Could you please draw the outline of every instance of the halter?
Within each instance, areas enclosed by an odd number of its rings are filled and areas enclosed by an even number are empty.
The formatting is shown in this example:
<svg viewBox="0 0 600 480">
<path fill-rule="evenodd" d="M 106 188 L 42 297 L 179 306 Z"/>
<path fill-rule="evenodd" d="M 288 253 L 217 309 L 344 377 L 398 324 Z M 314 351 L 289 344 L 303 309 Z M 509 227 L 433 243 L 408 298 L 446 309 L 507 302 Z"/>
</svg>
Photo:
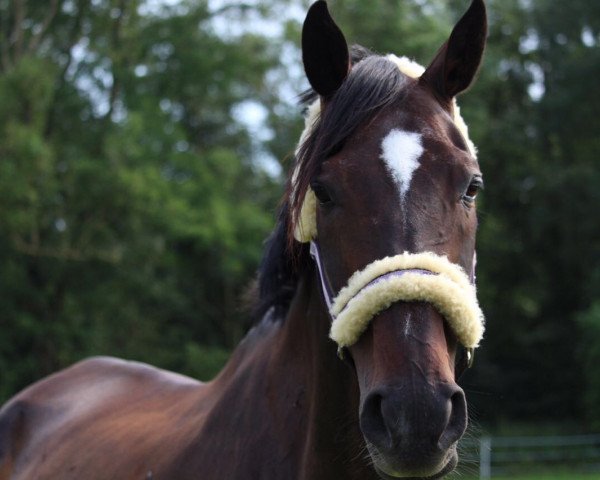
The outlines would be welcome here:
<svg viewBox="0 0 600 480">
<path fill-rule="evenodd" d="M 316 241 L 310 241 L 310 253 L 315 262 L 318 271 L 323 295 L 331 320 L 330 338 L 338 344 L 338 353 L 341 357 L 343 349 L 354 344 L 365 330 L 373 317 L 398 301 L 424 301 L 430 303 L 443 315 L 460 342 L 467 349 L 467 366 L 471 366 L 475 349 L 481 340 L 484 329 L 484 318 L 477 301 L 474 283 L 474 270 L 468 277 L 459 265 L 450 262 L 447 258 L 428 252 L 413 254 L 406 252 L 402 254 L 377 260 L 369 264 L 362 270 L 356 272 L 350 277 L 346 286 L 334 297 L 326 275 Z"/>
</svg>

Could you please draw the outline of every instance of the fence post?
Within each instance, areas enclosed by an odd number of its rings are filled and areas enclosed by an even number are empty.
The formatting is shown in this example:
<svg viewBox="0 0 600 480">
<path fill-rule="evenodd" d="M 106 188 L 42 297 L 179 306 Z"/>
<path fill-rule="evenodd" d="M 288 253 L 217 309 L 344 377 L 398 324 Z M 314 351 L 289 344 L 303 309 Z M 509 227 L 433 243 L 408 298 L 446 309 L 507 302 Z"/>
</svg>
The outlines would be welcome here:
<svg viewBox="0 0 600 480">
<path fill-rule="evenodd" d="M 479 467 L 481 480 L 489 480 L 491 477 L 491 437 L 487 436 L 481 436 L 479 442 L 479 449 L 480 463 Z"/>
</svg>

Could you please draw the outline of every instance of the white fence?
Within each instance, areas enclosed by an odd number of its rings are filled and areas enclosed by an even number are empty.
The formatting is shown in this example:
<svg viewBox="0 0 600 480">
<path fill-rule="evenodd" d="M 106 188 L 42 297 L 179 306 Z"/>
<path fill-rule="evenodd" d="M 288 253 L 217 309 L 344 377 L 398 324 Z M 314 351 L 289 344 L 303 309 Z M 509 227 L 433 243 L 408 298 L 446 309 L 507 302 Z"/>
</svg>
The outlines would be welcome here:
<svg viewBox="0 0 600 480">
<path fill-rule="evenodd" d="M 472 469 L 478 463 L 479 479 L 488 480 L 496 476 L 508 476 L 524 473 L 534 474 L 552 471 L 560 471 L 572 473 L 600 472 L 600 434 L 588 435 L 519 437 L 499 437 L 483 436 L 476 440 L 467 440 L 461 444 L 461 461 Z"/>
</svg>

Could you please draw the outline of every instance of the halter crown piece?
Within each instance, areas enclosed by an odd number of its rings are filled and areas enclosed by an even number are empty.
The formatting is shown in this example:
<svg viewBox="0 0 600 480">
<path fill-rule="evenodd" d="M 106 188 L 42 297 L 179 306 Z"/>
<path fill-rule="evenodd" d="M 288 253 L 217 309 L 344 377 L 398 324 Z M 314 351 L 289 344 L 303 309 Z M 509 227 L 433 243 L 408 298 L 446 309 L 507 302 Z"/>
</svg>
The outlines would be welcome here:
<svg viewBox="0 0 600 480">
<path fill-rule="evenodd" d="M 294 219 L 294 236 L 300 243 L 310 242 L 310 252 L 318 268 L 324 298 L 332 320 L 330 336 L 338 345 L 339 349 L 350 346 L 357 341 L 375 315 L 397 302 L 424 301 L 432 304 L 446 320 L 461 344 L 466 347 L 472 359 L 473 349 L 479 346 L 484 330 L 484 317 L 477 301 L 473 271 L 469 277 L 460 266 L 449 261 L 446 257 L 430 252 L 406 253 L 373 261 L 363 269 L 354 273 L 337 295 L 333 296 L 327 283 L 316 239 L 316 214 L 317 202 L 313 191 L 308 188 L 298 217 Z M 405 57 L 400 58 L 389 54 L 388 59 L 394 62 L 403 73 L 417 79 L 425 69 Z M 320 112 L 320 103 L 317 99 L 309 108 L 300 140 L 300 146 L 313 129 Z M 470 150 L 475 155 L 475 147 L 469 139 L 467 128 L 455 104 L 453 121 L 466 139 Z M 295 186 L 299 166 L 297 165 L 292 177 L 292 186 Z"/>
</svg>

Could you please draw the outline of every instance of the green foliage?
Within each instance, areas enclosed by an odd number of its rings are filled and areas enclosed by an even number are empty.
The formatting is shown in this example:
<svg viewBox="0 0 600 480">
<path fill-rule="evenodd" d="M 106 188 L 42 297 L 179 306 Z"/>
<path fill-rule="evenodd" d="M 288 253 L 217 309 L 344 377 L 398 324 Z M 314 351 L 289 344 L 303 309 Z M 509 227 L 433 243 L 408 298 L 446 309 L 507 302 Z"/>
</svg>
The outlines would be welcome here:
<svg viewBox="0 0 600 480">
<path fill-rule="evenodd" d="M 585 24 L 593 25 L 593 12 L 576 2 L 561 10 L 560 21 L 555 5 L 549 2 L 539 2 L 524 6 L 521 1 L 499 2 L 490 2 L 491 16 L 489 47 L 480 79 L 463 103 L 468 124 L 473 111 L 472 131 L 480 148 L 480 161 L 487 180 L 481 208 L 481 227 L 478 241 L 480 293 L 488 318 L 487 341 L 480 357 L 482 365 L 471 379 L 485 395 L 473 399 L 483 416 L 499 418 L 498 413 L 513 419 L 553 418 L 559 411 L 562 419 L 581 418 L 584 393 L 583 369 L 577 355 L 583 332 L 576 321 L 577 312 L 587 308 L 594 297 L 594 279 L 599 275 L 598 251 L 599 225 L 593 220 L 600 205 L 597 187 L 600 177 L 595 151 L 598 117 L 589 109 L 598 99 L 583 100 L 594 88 L 588 84 L 590 72 L 600 69 L 599 44 L 587 45 L 581 40 Z M 543 95 L 530 95 L 532 84 L 543 87 Z"/>
<path fill-rule="evenodd" d="M 600 474 L 594 473 L 576 473 L 570 472 L 558 473 L 554 472 L 550 473 L 545 472 L 544 473 L 514 474 L 508 477 L 504 476 L 493 476 L 494 480 L 600 480 Z M 479 475 L 463 475 L 456 473 L 458 474 L 451 474 L 447 479 L 458 479 L 471 480 L 480 479 Z"/>
<path fill-rule="evenodd" d="M 432 0 L 427 2 L 409 1 L 399 2 L 387 0 L 379 0 L 368 2 L 361 2 L 354 0 L 339 0 L 333 3 L 333 13 L 343 28 L 345 34 L 351 43 L 356 42 L 377 52 L 384 53 L 392 52 L 409 56 L 416 59 L 432 59 L 437 49 L 447 39 L 452 21 L 451 14 L 444 1 Z"/>
<path fill-rule="evenodd" d="M 211 380 L 222 369 L 229 357 L 230 351 L 217 347 L 207 347 L 190 342 L 185 344 L 185 361 L 184 370 L 188 371 L 193 377 L 203 380 Z"/>
<path fill-rule="evenodd" d="M 211 29 L 212 14 L 204 3 L 185 3 L 146 14 L 139 2 L 59 2 L 56 11 L 40 9 L 42 2 L 0 4 L 3 21 L 22 24 L 18 43 L 1 40 L 0 110 L 0 236 L 2 271 L 0 275 L 0 330 L 1 400 L 38 378 L 91 354 L 109 354 L 133 358 L 209 379 L 223 363 L 225 352 L 239 341 L 245 329 L 238 301 L 258 265 L 262 241 L 271 228 L 280 185 L 257 167 L 252 138 L 234 115 L 235 106 L 250 98 L 260 103 L 265 95 L 265 76 L 277 59 L 266 38 L 250 34 L 234 39 L 218 37 Z M 27 25 L 37 24 L 43 37 L 37 40 Z"/>
</svg>

